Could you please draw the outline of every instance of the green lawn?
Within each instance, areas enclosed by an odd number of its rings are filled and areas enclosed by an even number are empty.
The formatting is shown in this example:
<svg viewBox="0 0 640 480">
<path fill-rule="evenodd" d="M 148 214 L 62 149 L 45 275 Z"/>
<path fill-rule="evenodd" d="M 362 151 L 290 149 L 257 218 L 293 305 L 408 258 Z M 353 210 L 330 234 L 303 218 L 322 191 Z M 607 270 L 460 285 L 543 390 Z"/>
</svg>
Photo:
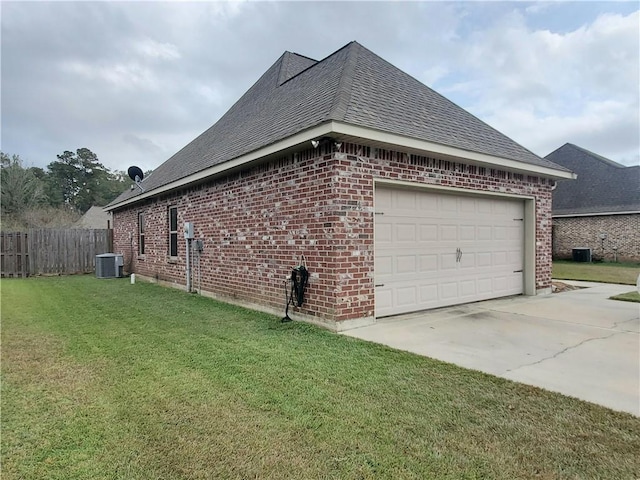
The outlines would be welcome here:
<svg viewBox="0 0 640 480">
<path fill-rule="evenodd" d="M 85 276 L 2 280 L 2 405 L 1 427 L 2 479 L 191 479 L 220 478 L 367 479 L 601 478 L 628 479 L 640 477 L 640 418 L 545 391 L 336 334 L 300 322 L 281 324 L 279 318 L 238 308 L 186 293 L 140 282 L 132 286 L 127 279 L 100 280 Z"/>
<path fill-rule="evenodd" d="M 610 297 L 611 299 L 624 301 L 640 303 L 640 295 L 637 290 L 621 294 Z"/>
<path fill-rule="evenodd" d="M 608 283 L 636 285 L 637 279 L 640 272 L 640 265 L 636 263 L 580 263 L 568 261 L 554 261 L 552 275 L 554 279 L 577 280 Z"/>
</svg>

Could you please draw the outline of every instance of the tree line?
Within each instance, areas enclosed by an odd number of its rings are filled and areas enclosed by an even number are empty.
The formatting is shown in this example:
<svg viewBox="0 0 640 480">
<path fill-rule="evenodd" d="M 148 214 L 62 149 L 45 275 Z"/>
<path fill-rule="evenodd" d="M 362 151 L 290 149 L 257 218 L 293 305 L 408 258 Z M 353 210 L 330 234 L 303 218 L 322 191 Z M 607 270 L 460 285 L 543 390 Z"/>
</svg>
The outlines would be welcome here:
<svg viewBox="0 0 640 480">
<path fill-rule="evenodd" d="M 96 154 L 87 148 L 79 148 L 75 152 L 65 151 L 44 169 L 37 167 L 27 167 L 19 155 L 10 155 L 0 151 L 1 198 L 2 230 L 47 227 L 61 227 L 68 226 L 74 222 L 92 206 L 104 206 L 113 200 L 129 186 L 130 182 L 126 173 L 122 171 L 111 171 L 100 162 Z"/>
</svg>

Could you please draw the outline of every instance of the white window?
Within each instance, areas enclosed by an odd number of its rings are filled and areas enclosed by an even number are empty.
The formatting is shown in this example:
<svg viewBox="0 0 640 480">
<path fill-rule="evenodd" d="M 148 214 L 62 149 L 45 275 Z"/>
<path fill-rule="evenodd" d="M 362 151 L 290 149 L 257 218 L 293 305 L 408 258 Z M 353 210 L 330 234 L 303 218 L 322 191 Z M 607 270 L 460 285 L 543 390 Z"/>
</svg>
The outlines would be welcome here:
<svg viewBox="0 0 640 480">
<path fill-rule="evenodd" d="M 169 256 L 174 257 L 178 256 L 178 214 L 177 207 L 169 207 Z"/>
</svg>

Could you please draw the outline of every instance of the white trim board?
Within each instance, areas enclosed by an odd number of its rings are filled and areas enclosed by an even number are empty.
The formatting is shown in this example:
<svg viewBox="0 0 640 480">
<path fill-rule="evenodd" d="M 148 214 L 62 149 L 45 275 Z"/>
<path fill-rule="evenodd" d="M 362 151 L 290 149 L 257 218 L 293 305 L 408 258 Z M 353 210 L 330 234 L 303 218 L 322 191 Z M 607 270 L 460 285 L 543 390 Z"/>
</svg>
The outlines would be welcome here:
<svg viewBox="0 0 640 480">
<path fill-rule="evenodd" d="M 424 154 L 439 154 L 461 162 L 501 169 L 553 179 L 573 179 L 577 177 L 573 173 L 542 166 L 538 166 L 494 156 L 460 149 L 413 138 L 334 121 L 330 121 L 293 135 L 282 140 L 254 151 L 195 173 L 114 204 L 109 205 L 103 210 L 112 211 L 133 203 L 181 188 L 193 183 L 213 177 L 263 158 L 325 136 L 352 139 L 356 142 L 365 143 L 373 142 L 385 147 L 399 150 L 408 149 L 414 152 Z"/>
</svg>

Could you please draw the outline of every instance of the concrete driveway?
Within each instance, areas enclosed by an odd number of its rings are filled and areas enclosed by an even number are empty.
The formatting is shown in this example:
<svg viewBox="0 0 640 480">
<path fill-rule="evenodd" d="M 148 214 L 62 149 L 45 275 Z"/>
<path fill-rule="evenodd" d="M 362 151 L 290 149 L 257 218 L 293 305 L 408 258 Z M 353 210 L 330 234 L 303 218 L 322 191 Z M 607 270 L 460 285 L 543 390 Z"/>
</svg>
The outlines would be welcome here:
<svg viewBox="0 0 640 480">
<path fill-rule="evenodd" d="M 540 387 L 640 416 L 640 304 L 609 300 L 609 296 L 634 290 L 634 286 L 570 282 L 587 288 L 566 292 L 533 297 L 519 296 L 381 319 L 374 325 L 341 332 L 346 335 L 386 345 L 520 382 Z"/>
</svg>

